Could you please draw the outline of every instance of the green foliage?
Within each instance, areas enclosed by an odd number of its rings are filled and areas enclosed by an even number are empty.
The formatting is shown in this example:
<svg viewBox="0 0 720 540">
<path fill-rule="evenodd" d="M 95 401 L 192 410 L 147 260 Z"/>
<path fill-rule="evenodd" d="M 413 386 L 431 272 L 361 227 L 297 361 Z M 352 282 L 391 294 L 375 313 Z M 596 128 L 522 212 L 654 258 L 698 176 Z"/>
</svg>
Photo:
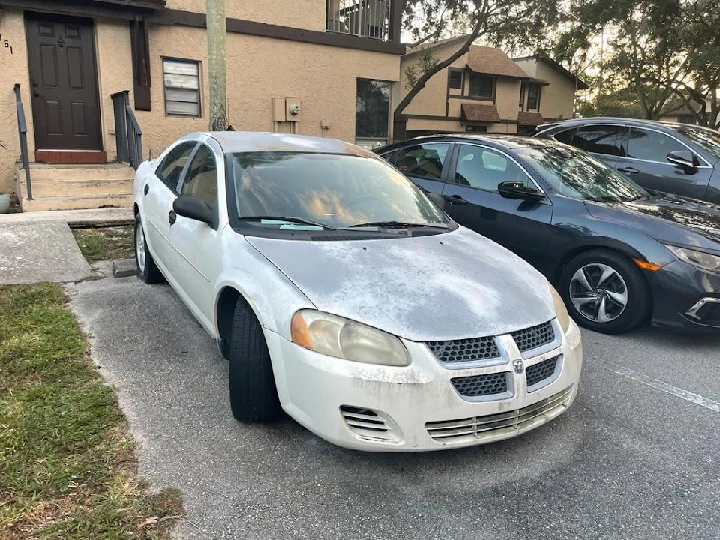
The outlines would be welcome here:
<svg viewBox="0 0 720 540">
<path fill-rule="evenodd" d="M 134 475 L 133 447 L 122 415 L 117 407 L 113 391 L 101 379 L 88 357 L 86 340 L 71 312 L 65 308 L 65 297 L 60 286 L 55 284 L 0 287 L 0 538 L 166 538 L 172 517 L 182 512 L 178 493 L 169 492 L 154 496 L 147 495 L 143 484 Z"/>
</svg>

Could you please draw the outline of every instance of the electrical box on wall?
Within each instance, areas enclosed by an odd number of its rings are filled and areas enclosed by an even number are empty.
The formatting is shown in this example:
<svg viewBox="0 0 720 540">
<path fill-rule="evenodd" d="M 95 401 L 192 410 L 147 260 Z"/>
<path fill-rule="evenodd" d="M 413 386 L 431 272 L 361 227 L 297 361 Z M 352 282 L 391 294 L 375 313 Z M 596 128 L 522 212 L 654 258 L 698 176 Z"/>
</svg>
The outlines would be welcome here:
<svg viewBox="0 0 720 540">
<path fill-rule="evenodd" d="M 286 120 L 290 122 L 296 122 L 300 120 L 302 115 L 302 109 L 301 100 L 298 98 L 292 98 L 288 97 L 286 100 Z"/>
<path fill-rule="evenodd" d="M 284 98 L 276 97 L 272 99 L 273 109 L 273 122 L 286 122 L 286 99 Z"/>
</svg>

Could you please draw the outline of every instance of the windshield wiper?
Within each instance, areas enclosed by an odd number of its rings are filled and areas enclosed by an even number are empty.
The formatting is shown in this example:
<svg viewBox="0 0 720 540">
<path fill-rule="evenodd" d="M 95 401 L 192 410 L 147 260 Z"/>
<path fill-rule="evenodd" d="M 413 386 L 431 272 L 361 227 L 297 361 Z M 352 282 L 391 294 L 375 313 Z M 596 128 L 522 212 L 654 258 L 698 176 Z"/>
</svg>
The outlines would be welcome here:
<svg viewBox="0 0 720 540">
<path fill-rule="evenodd" d="M 404 222 L 391 220 L 389 221 L 384 221 L 361 223 L 350 226 L 346 228 L 372 227 L 395 228 L 424 227 L 432 227 L 445 229 L 450 228 L 446 225 L 441 223 L 420 223 Z"/>
<path fill-rule="evenodd" d="M 320 227 L 326 230 L 336 230 L 336 229 L 328 225 L 298 217 L 272 216 L 245 216 L 238 219 L 245 221 L 260 221 L 264 220 L 283 221 L 290 223 L 308 225 Z"/>
</svg>

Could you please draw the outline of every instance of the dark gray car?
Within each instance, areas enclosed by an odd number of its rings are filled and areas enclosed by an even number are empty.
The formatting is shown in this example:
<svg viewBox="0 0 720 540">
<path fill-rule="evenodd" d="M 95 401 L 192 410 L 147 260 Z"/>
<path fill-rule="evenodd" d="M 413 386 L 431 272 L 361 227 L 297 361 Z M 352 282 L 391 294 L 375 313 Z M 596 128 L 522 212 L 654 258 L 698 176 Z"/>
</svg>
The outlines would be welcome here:
<svg viewBox="0 0 720 540">
<path fill-rule="evenodd" d="M 585 150 L 647 189 L 676 194 L 713 203 L 720 205 L 720 133 L 709 129 L 691 125 L 616 118 L 589 118 L 571 120 L 540 126 L 535 137 L 553 139 Z"/>
</svg>

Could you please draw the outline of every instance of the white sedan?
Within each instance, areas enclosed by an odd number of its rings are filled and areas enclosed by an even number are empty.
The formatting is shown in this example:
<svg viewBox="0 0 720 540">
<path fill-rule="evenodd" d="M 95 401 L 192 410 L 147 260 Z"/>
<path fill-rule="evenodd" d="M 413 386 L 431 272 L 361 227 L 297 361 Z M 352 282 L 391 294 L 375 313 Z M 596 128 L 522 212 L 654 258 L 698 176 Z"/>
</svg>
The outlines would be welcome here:
<svg viewBox="0 0 720 540">
<path fill-rule="evenodd" d="M 374 451 L 426 451 L 479 444 L 512 437 L 543 424 L 565 411 L 576 397 L 582 362 L 582 347 L 579 332 L 551 284 L 530 265 L 488 239 L 457 225 L 413 183 L 372 153 L 339 141 L 281 134 L 226 132 L 190 134 L 176 142 L 156 159 L 141 164 L 134 182 L 135 241 L 138 274 L 147 284 L 166 279 L 213 338 L 229 362 L 229 397 L 233 416 L 244 423 L 277 419 L 281 408 L 302 425 L 328 441 L 345 447 Z"/>
</svg>

